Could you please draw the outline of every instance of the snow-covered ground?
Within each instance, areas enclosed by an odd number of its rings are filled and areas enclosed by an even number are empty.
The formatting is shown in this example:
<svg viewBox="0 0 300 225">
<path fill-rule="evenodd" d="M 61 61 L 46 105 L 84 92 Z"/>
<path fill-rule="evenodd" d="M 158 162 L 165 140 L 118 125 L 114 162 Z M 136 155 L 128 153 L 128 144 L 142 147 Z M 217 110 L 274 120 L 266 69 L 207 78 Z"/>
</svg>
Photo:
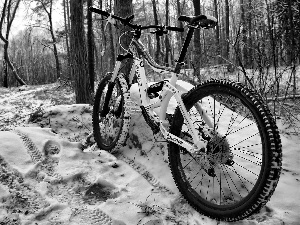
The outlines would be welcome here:
<svg viewBox="0 0 300 225">
<path fill-rule="evenodd" d="M 113 155 L 99 149 L 94 145 L 87 147 L 85 141 L 92 130 L 91 119 L 92 106 L 86 105 L 74 105 L 74 94 L 64 87 L 60 87 L 56 84 L 7 89 L 0 88 L 0 224 L 113 224 L 125 224 L 129 225 L 144 224 L 151 225 L 182 224 L 197 225 L 230 224 L 213 220 L 196 212 L 181 198 L 173 180 L 168 165 L 163 158 L 166 147 L 166 142 L 154 142 L 152 133 L 139 113 L 134 114 L 131 123 L 131 137 L 117 155 Z M 300 224 L 300 161 L 299 136 L 288 132 L 287 127 L 278 120 L 283 146 L 283 171 L 277 188 L 270 201 L 260 212 L 247 219 L 232 224 Z"/>
</svg>

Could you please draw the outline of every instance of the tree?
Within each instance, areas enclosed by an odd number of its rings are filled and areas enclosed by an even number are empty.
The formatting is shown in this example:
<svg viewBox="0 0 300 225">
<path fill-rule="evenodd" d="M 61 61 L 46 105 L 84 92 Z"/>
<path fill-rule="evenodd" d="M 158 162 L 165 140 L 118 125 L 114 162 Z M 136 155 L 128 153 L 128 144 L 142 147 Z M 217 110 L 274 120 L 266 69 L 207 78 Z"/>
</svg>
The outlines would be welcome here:
<svg viewBox="0 0 300 225">
<path fill-rule="evenodd" d="M 4 43 L 4 58 L 10 69 L 11 69 L 14 76 L 21 86 L 22 85 L 26 85 L 25 81 L 21 78 L 19 76 L 15 67 L 11 61 L 8 53 L 9 41 L 9 36 L 12 23 L 15 17 L 16 12 L 20 3 L 20 0 L 16 0 L 15 2 L 12 0 L 5 0 L 2 11 L 0 22 L 0 38 Z M 6 69 L 5 68 L 4 82 L 3 86 L 8 88 L 7 78 L 8 74 L 8 70 Z M 3 32 L 3 30 L 4 20 L 6 16 L 6 32 L 4 37 Z"/>
<path fill-rule="evenodd" d="M 110 22 L 108 25 L 109 32 L 108 30 L 109 34 L 109 42 L 110 56 L 108 57 L 109 59 L 109 67 L 110 65 L 109 71 L 111 71 L 111 73 L 114 69 L 116 59 L 116 55 L 115 53 L 116 51 L 114 41 L 114 37 L 113 26 Z M 112 12 L 112 0 L 110 0 L 110 12 Z"/>
<path fill-rule="evenodd" d="M 296 64 L 295 66 L 296 61 L 294 51 L 296 50 L 295 37 L 294 25 L 293 16 L 292 4 L 292 0 L 288 0 L 288 9 L 289 21 L 288 19 L 290 26 L 290 45 L 291 47 L 290 52 L 290 56 L 291 60 L 290 61 L 292 65 L 292 70 L 291 79 L 293 76 L 293 85 L 294 86 L 293 93 L 295 98 L 296 92 Z"/>
<path fill-rule="evenodd" d="M 87 17 L 88 29 L 87 33 L 88 51 L 88 64 L 89 76 L 90 80 L 91 90 L 94 90 L 94 83 L 95 75 L 94 71 L 95 69 L 94 50 L 95 49 L 94 44 L 93 24 L 92 19 L 92 12 L 89 10 L 87 10 Z M 93 5 L 92 0 L 88 0 L 87 3 L 88 8 L 92 6 Z"/>
<path fill-rule="evenodd" d="M 75 87 L 76 103 L 91 103 L 92 99 L 91 95 L 92 91 L 88 77 L 87 58 L 87 53 L 85 36 L 84 25 L 83 4 L 83 0 L 70 0 L 71 26 L 70 42 L 71 52 L 71 59 L 72 63 L 71 67 L 72 75 L 74 79 L 75 83 Z"/>
<path fill-rule="evenodd" d="M 201 59 L 202 61 L 201 54 L 201 48 L 200 35 L 200 31 L 199 29 L 195 29 L 194 36 L 194 72 L 194 76 L 198 77 L 199 81 L 201 79 L 200 77 L 200 73 Z M 201 11 L 200 6 L 201 8 L 200 1 L 198 0 L 193 0 L 194 9 L 194 13 L 196 16 L 201 14 Z"/>
<path fill-rule="evenodd" d="M 179 45 L 182 46 L 184 41 L 184 33 L 182 32 L 178 32 L 177 38 L 178 40 Z M 176 0 L 177 12 L 177 18 L 179 18 L 179 17 L 182 13 L 183 10 L 181 8 L 180 0 Z M 178 21 L 178 27 L 183 28 L 183 23 L 180 21 Z M 182 4 L 182 8 L 183 8 L 185 4 L 185 0 L 184 0 Z"/>
<path fill-rule="evenodd" d="M 34 8 L 34 11 L 37 12 L 41 11 L 41 10 L 45 12 L 48 18 L 49 26 L 48 24 L 47 30 L 49 30 L 52 40 L 51 42 L 53 47 L 53 52 L 55 59 L 56 64 L 57 78 L 60 78 L 61 74 L 61 69 L 58 54 L 57 46 L 57 42 L 56 37 L 54 31 L 52 14 L 53 10 L 53 0 L 36 0 L 38 5 Z"/>
<path fill-rule="evenodd" d="M 216 38 L 216 43 L 217 49 L 216 47 L 217 54 L 218 56 L 221 55 L 220 46 L 220 37 L 219 22 L 215 29 L 216 33 L 215 32 Z M 219 17 L 218 8 L 218 1 L 216 0 L 214 0 L 214 8 L 215 16 L 218 20 Z M 221 60 L 221 59 L 222 58 L 218 57 L 218 65 L 219 64 Z"/>
<path fill-rule="evenodd" d="M 64 18 L 65 36 L 66 45 L 67 53 L 67 66 L 68 76 L 69 76 L 71 72 L 70 71 L 70 55 L 69 38 L 70 25 L 69 22 L 69 0 L 63 0 L 63 6 Z"/>
<path fill-rule="evenodd" d="M 158 33 L 156 33 L 156 44 L 155 61 L 158 63 L 160 63 L 160 56 L 161 50 L 160 37 Z M 154 20 L 154 24 L 157 25 L 158 25 L 158 18 L 156 4 L 156 0 L 152 0 L 153 10 Z"/>
<path fill-rule="evenodd" d="M 249 0 L 248 9 L 248 14 L 247 19 L 248 17 L 248 37 L 249 35 L 248 42 L 248 65 L 249 67 L 254 65 L 253 62 L 253 35 L 252 33 L 253 27 L 252 27 L 254 10 L 253 9 L 252 0 Z"/>
<path fill-rule="evenodd" d="M 152 57 L 153 53 L 152 55 L 153 52 L 151 38 L 150 36 L 147 36 L 148 48 L 149 53 Z M 143 14 L 146 22 L 147 21 L 148 23 L 148 18 L 146 10 L 145 0 L 143 0 L 142 2 Z"/>
<path fill-rule="evenodd" d="M 114 5 L 115 13 L 116 13 L 121 17 L 127 17 L 133 14 L 133 9 L 132 0 L 115 0 Z M 127 35 L 121 39 L 121 43 L 120 44 L 127 50 L 131 41 L 131 37 Z M 124 67 L 122 72 L 127 75 L 129 76 L 130 71 L 132 63 L 132 60 L 128 60 L 128 64 L 127 62 Z M 127 25 L 123 30 L 122 32 L 131 30 Z M 119 47 L 117 51 L 119 53 L 121 53 L 121 48 Z M 118 38 L 120 35 L 120 33 L 118 33 Z"/>
<path fill-rule="evenodd" d="M 168 37 L 166 34 L 165 39 L 165 45 L 166 51 L 165 58 L 164 62 L 165 60 L 165 65 L 168 66 L 169 66 L 169 55 L 171 52 L 170 42 Z M 166 24 L 164 25 L 169 26 L 169 0 L 166 0 Z"/>
<path fill-rule="evenodd" d="M 240 0 L 241 16 L 241 23 L 242 27 L 241 32 L 243 45 L 242 47 L 243 55 L 242 53 L 243 57 L 244 64 L 247 64 L 248 60 L 248 56 L 247 45 L 246 46 L 247 40 L 247 35 L 246 37 L 247 27 L 245 13 L 245 6 L 244 1 L 246 0 Z"/>
<path fill-rule="evenodd" d="M 225 20 L 225 32 L 226 34 L 225 39 L 226 37 L 225 44 L 225 56 L 228 60 L 229 58 L 229 35 L 230 37 L 229 32 L 229 26 L 230 28 L 229 21 L 230 23 L 229 18 L 229 4 L 228 0 L 225 0 L 225 15 L 226 13 Z"/>
</svg>

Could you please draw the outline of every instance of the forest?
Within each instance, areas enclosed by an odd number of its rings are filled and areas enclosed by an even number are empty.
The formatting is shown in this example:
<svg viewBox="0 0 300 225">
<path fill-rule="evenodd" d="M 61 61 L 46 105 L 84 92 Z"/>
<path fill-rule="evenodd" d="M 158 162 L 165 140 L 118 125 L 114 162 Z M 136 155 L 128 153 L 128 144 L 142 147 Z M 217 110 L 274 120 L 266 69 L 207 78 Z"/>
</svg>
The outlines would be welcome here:
<svg viewBox="0 0 300 225">
<path fill-rule="evenodd" d="M 210 78 L 223 78 L 232 79 L 252 86 L 269 102 L 274 102 L 282 104 L 282 100 L 297 101 L 299 84 L 298 76 L 299 72 L 300 37 L 300 0 L 294 0 L 200 0 L 166 0 L 162 1 L 152 0 L 130 0 L 122 1 L 102 0 L 96 1 L 58 0 L 2 0 L 1 9 L 0 32 L 0 82 L 3 87 L 17 86 L 26 84 L 35 85 L 55 82 L 59 79 L 69 83 L 74 87 L 77 103 L 91 101 L 96 82 L 108 72 L 113 70 L 116 55 L 122 51 L 118 42 L 118 38 L 127 28 L 119 24 L 113 26 L 87 10 L 91 6 L 122 16 L 134 15 L 134 23 L 143 25 L 158 24 L 177 26 L 187 28 L 185 24 L 176 19 L 181 15 L 197 15 L 202 14 L 214 16 L 218 19 L 218 26 L 209 30 L 196 30 L 187 56 L 182 78 L 192 83 L 197 83 Z M 175 32 L 170 32 L 166 35 L 160 36 L 145 32 L 141 39 L 151 55 L 159 64 L 170 66 L 174 65 L 184 41 L 187 29 L 183 33 Z M 25 5 L 27 17 L 31 18 L 30 23 L 14 35 L 11 35 L 11 28 L 16 15 L 21 14 L 20 5 Z M 151 81 L 157 79 L 156 74 L 149 71 L 148 76 Z M 55 19 L 58 15 L 61 19 L 59 25 L 55 24 Z"/>
</svg>

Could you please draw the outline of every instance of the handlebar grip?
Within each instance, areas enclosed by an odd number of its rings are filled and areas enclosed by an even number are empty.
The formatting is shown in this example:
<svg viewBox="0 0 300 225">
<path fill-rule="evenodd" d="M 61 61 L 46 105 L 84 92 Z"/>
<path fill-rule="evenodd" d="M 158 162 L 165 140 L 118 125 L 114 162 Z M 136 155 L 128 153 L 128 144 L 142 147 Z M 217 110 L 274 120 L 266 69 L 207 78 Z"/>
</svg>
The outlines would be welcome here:
<svg viewBox="0 0 300 225">
<path fill-rule="evenodd" d="M 89 9 L 90 11 L 101 15 L 109 17 L 107 16 L 111 15 L 107 12 L 93 7 L 89 7 Z"/>
<path fill-rule="evenodd" d="M 177 27 L 171 27 L 169 26 L 165 28 L 167 29 L 167 30 L 179 32 L 183 32 L 185 30 L 183 28 Z"/>
</svg>

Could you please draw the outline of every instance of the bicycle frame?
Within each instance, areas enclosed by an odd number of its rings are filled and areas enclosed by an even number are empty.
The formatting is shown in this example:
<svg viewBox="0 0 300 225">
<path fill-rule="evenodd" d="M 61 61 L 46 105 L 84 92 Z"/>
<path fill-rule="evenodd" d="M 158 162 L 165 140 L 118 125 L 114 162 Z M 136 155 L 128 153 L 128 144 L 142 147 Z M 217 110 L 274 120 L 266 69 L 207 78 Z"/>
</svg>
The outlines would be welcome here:
<svg viewBox="0 0 300 225">
<path fill-rule="evenodd" d="M 164 137 L 167 141 L 171 141 L 193 153 L 197 152 L 201 149 L 206 147 L 207 142 L 200 140 L 198 133 L 197 132 L 182 100 L 181 95 L 182 93 L 186 93 L 189 91 L 176 83 L 178 79 L 178 75 L 183 64 L 183 61 L 189 41 L 188 38 L 193 35 L 190 28 L 175 69 L 158 65 L 151 57 L 143 45 L 138 38 L 134 37 L 130 43 L 129 50 L 130 54 L 118 56 L 111 81 L 112 84 L 118 75 L 121 65 L 122 60 L 132 57 L 134 62 L 131 69 L 129 77 L 129 85 L 131 85 L 134 75 L 138 76 L 137 77 L 141 102 L 139 103 L 146 111 L 148 115 L 150 115 L 153 120 L 159 123 L 159 128 Z M 188 128 L 192 135 L 194 146 L 184 140 L 168 132 L 168 128 L 169 124 L 166 118 L 167 107 L 172 96 L 174 96 L 184 118 L 187 122 Z M 151 104 L 147 93 L 148 87 L 144 64 L 144 60 L 148 63 L 152 70 L 161 74 L 171 74 L 171 80 L 163 80 L 163 88 L 158 100 Z M 209 118 L 198 102 L 196 107 L 206 124 L 213 129 L 213 125 Z M 159 118 L 153 110 L 160 107 Z"/>
</svg>

